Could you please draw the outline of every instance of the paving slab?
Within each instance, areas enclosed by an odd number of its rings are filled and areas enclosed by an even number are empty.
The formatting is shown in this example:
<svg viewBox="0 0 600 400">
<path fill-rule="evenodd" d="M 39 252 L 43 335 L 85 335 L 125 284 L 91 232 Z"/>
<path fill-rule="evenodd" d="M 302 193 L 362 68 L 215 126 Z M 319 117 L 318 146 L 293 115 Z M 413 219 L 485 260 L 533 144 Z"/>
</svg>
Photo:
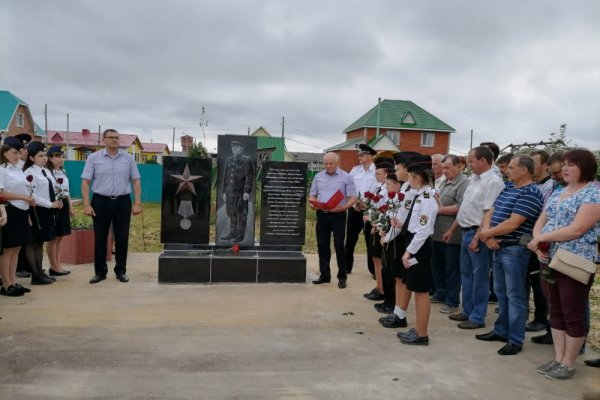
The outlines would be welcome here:
<svg viewBox="0 0 600 400">
<path fill-rule="evenodd" d="M 34 286 L 32 293 L 20 298 L 0 297 L 0 399 L 446 399 L 580 399 L 584 392 L 600 392 L 600 370 L 583 366 L 583 359 L 600 357 L 598 353 L 590 350 L 578 360 L 578 378 L 562 382 L 550 381 L 535 371 L 535 367 L 552 358 L 552 346 L 536 345 L 527 340 L 522 354 L 503 358 L 495 353 L 502 344 L 476 341 L 474 335 L 491 329 L 495 315 L 491 306 L 486 329 L 462 331 L 433 305 L 430 323 L 430 347 L 403 346 L 396 337 L 397 329 L 383 329 L 377 321 L 380 316 L 362 295 L 375 285 L 366 269 L 364 256 L 358 256 L 346 289 L 340 291 L 335 283 L 314 286 L 309 281 L 317 276 L 318 262 L 316 254 L 307 254 L 309 272 L 306 284 L 158 284 L 158 254 L 135 253 L 129 256 L 128 267 L 129 283 L 121 283 L 112 275 L 94 286 L 87 283 L 93 274 L 93 265 L 64 266 L 73 272 L 50 286 Z M 415 319 L 412 305 L 408 317 L 410 328 Z"/>
</svg>

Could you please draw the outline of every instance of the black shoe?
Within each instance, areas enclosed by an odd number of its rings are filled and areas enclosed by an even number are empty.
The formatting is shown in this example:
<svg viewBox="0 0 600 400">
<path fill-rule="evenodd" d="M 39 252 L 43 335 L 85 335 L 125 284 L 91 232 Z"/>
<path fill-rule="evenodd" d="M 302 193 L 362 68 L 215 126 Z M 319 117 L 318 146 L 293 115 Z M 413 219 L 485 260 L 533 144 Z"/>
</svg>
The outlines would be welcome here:
<svg viewBox="0 0 600 400">
<path fill-rule="evenodd" d="M 27 288 L 18 283 L 15 283 L 14 286 L 15 286 L 24 293 L 30 293 L 31 291 L 31 289 Z"/>
<path fill-rule="evenodd" d="M 89 283 L 91 284 L 95 284 L 101 281 L 106 279 L 106 275 L 96 275 L 91 279 L 90 279 Z"/>
<path fill-rule="evenodd" d="M 403 332 L 399 332 L 397 333 L 397 337 L 400 339 L 406 339 L 414 337 L 418 335 L 415 328 L 411 328 L 410 330 Z"/>
<path fill-rule="evenodd" d="M 393 312 L 394 307 L 383 302 L 384 303 L 377 303 L 373 305 L 376 310 L 380 313 L 387 314 L 391 314 L 389 313 Z"/>
<path fill-rule="evenodd" d="M 459 322 L 461 323 L 457 324 L 457 327 L 461 329 L 477 329 L 485 327 L 485 324 L 483 323 L 479 324 L 468 320 L 467 321 Z"/>
<path fill-rule="evenodd" d="M 371 294 L 366 297 L 368 300 L 375 301 L 380 301 L 385 300 L 385 298 L 384 294 L 383 294 L 378 291 L 375 293 Z"/>
<path fill-rule="evenodd" d="M 41 274 L 44 278 L 52 280 L 54 283 L 56 280 L 56 278 L 49 276 L 45 271 L 45 269 L 43 269 Z"/>
<path fill-rule="evenodd" d="M 367 298 L 371 295 L 376 293 L 380 293 L 378 288 L 376 286 L 375 288 L 370 291 L 371 292 L 365 293 L 362 295 L 366 298 Z"/>
<path fill-rule="evenodd" d="M 534 320 L 526 325 L 526 331 L 529 332 L 538 332 L 546 329 L 546 325 L 548 325 L 544 322 L 536 321 Z"/>
<path fill-rule="evenodd" d="M 49 271 L 49 275 L 52 276 L 63 276 L 67 275 L 71 273 L 71 271 L 56 271 L 50 268 Z"/>
<path fill-rule="evenodd" d="M 312 281 L 313 284 L 317 284 L 330 283 L 331 279 L 332 278 L 328 277 L 322 275 L 317 279 Z"/>
<path fill-rule="evenodd" d="M 338 288 L 343 289 L 347 287 L 347 281 L 344 279 L 342 279 L 338 281 Z"/>
<path fill-rule="evenodd" d="M 44 274 L 41 275 L 37 277 L 32 277 L 31 280 L 31 285 L 45 285 L 54 283 L 54 280 L 53 280 L 48 277 L 44 276 Z"/>
<path fill-rule="evenodd" d="M 508 339 L 495 333 L 495 331 L 493 330 L 485 334 L 481 334 L 475 335 L 476 339 L 484 341 L 496 341 L 503 342 L 507 343 Z"/>
<path fill-rule="evenodd" d="M 429 341 L 428 336 L 422 336 L 424 337 L 419 336 L 415 329 L 413 332 L 412 330 L 403 335 L 397 335 L 400 339 L 401 343 L 409 345 L 416 345 L 427 346 L 429 345 Z"/>
<path fill-rule="evenodd" d="M 466 321 L 468 320 L 468 316 L 460 312 L 459 313 L 451 314 L 449 315 L 449 319 L 455 321 Z"/>
<path fill-rule="evenodd" d="M 531 341 L 536 344 L 544 344 L 553 345 L 553 339 L 551 333 L 545 333 L 545 334 L 532 337 Z"/>
<path fill-rule="evenodd" d="M 117 274 L 116 277 L 119 281 L 125 283 L 129 282 L 129 279 L 127 275 L 123 273 L 124 274 Z"/>
<path fill-rule="evenodd" d="M 18 288 L 14 285 L 12 285 L 7 288 L 3 287 L 0 290 L 0 294 L 5 296 L 12 297 L 16 297 L 23 296 L 24 293 Z"/>
<path fill-rule="evenodd" d="M 498 350 L 498 354 L 501 355 L 515 355 L 522 351 L 522 346 L 517 345 L 515 344 L 511 344 L 509 343 L 504 346 L 500 349 Z"/>
<path fill-rule="evenodd" d="M 393 314 L 393 319 L 386 319 L 382 322 L 382 326 L 386 328 L 402 328 L 407 327 L 407 322 L 406 318 L 401 318 L 395 314 Z"/>
<path fill-rule="evenodd" d="M 583 362 L 588 366 L 598 368 L 600 368 L 600 358 L 596 359 L 586 360 Z"/>
<path fill-rule="evenodd" d="M 31 273 L 30 273 L 26 271 L 16 271 L 16 277 L 25 278 L 27 278 L 31 277 Z"/>
</svg>

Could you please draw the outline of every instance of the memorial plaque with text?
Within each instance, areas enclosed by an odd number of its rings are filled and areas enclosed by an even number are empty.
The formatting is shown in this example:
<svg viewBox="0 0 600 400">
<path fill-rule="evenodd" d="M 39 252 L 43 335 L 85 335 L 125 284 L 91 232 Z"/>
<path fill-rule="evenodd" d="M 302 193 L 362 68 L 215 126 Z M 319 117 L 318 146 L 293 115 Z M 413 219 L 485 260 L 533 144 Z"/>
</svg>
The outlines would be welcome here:
<svg viewBox="0 0 600 400">
<path fill-rule="evenodd" d="M 163 175 L 161 215 L 161 243 L 209 244 L 210 232 L 210 208 L 211 172 L 212 160 L 186 157 L 163 157 Z"/>
<path fill-rule="evenodd" d="M 307 194 L 307 163 L 295 162 L 281 162 L 267 161 L 263 165 L 260 237 L 260 244 L 286 244 L 303 245 L 305 241 L 306 204 Z"/>
</svg>

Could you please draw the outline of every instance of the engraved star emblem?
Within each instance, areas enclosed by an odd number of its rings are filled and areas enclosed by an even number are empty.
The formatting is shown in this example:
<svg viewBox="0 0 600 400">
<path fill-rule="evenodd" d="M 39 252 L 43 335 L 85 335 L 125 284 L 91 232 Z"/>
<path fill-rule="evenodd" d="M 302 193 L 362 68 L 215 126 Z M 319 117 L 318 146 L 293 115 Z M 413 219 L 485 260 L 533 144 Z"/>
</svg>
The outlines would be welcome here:
<svg viewBox="0 0 600 400">
<path fill-rule="evenodd" d="M 195 176 L 191 175 L 188 164 L 186 164 L 182 175 L 170 175 L 175 179 L 180 182 L 177 190 L 176 195 L 182 192 L 187 190 L 196 195 L 195 189 L 193 183 L 194 182 L 202 178 L 202 176 Z"/>
</svg>

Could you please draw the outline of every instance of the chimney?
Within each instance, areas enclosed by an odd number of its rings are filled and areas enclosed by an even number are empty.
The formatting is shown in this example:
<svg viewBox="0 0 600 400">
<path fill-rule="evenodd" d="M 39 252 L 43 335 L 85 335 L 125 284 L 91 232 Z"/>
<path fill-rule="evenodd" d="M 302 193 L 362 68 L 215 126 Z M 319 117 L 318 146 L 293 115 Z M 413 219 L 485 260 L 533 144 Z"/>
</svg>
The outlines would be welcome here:
<svg viewBox="0 0 600 400">
<path fill-rule="evenodd" d="M 82 129 L 82 135 L 88 135 L 90 134 L 90 130 L 88 129 Z"/>
<path fill-rule="evenodd" d="M 191 148 L 194 142 L 194 138 L 192 136 L 186 135 L 181 137 L 181 143 L 182 151 L 185 153 L 187 153 Z"/>
</svg>

